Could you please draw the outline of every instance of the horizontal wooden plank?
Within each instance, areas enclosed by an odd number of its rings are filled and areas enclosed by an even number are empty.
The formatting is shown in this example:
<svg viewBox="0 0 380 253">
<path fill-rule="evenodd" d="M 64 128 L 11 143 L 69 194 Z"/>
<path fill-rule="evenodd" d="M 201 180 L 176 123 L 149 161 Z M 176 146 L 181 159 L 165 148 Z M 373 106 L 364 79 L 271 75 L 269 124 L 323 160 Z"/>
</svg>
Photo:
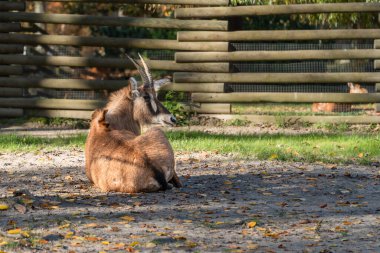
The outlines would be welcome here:
<svg viewBox="0 0 380 253">
<path fill-rule="evenodd" d="M 106 26 L 130 26 L 134 27 L 157 28 L 185 29 L 188 30 L 214 30 L 223 31 L 227 30 L 227 21 L 219 21 L 215 20 L 206 22 L 202 20 L 179 20 L 167 18 L 152 18 L 122 17 L 100 16 L 83 15 L 73 14 L 50 14 L 36 13 L 14 12 L 0 12 L 0 21 L 5 22 L 20 22 L 43 23 L 62 24 L 83 25 Z"/>
<path fill-rule="evenodd" d="M 19 97 L 23 95 L 23 90 L 19 88 L 9 88 L 5 87 L 7 88 L 0 88 L 0 97 Z"/>
<path fill-rule="evenodd" d="M 90 3 L 94 2 L 105 3 L 114 3 L 135 4 L 152 4 L 183 5 L 189 5 L 210 6 L 226 6 L 229 4 L 229 0 L 215 0 L 211 1 L 199 0 L 61 0 L 58 2 L 71 2 Z M 42 2 L 55 2 L 58 0 L 42 0 Z"/>
<path fill-rule="evenodd" d="M 330 40 L 353 39 L 380 39 L 380 29 L 336 29 L 334 30 L 260 30 L 238 31 L 225 32 L 205 31 L 199 31 L 195 32 L 191 31 L 180 31 L 176 34 L 179 41 L 279 41 L 302 40 Z"/>
<path fill-rule="evenodd" d="M 187 92 L 214 92 L 212 93 L 219 92 L 224 92 L 224 83 L 172 83 L 163 87 L 163 90 L 169 90 Z"/>
<path fill-rule="evenodd" d="M 333 3 L 323 4 L 320 3 L 316 4 L 300 4 L 278 5 L 257 5 L 247 6 L 213 7 L 191 8 L 180 8 L 175 10 L 175 18 L 208 18 L 225 17 L 246 16 L 269 15 L 294 14 L 332 13 L 348 13 L 371 12 L 380 12 L 380 3 Z"/>
<path fill-rule="evenodd" d="M 374 48 L 376 49 L 380 49 L 380 39 L 378 40 L 374 40 Z"/>
<path fill-rule="evenodd" d="M 0 22 L 0 33 L 17 32 L 21 31 L 21 24 L 19 23 L 10 23 Z"/>
<path fill-rule="evenodd" d="M 301 50 L 279 51 L 246 51 L 224 52 L 177 52 L 175 55 L 175 59 L 177 63 L 192 62 L 228 62 L 263 61 L 273 61 L 302 60 L 323 60 L 346 59 L 380 59 L 380 49 L 354 49 L 350 50 L 344 49 L 338 49 L 336 50 Z"/>
<path fill-rule="evenodd" d="M 297 103 L 328 102 L 341 103 L 373 103 L 380 102 L 380 93 L 355 94 L 351 93 L 284 93 L 264 92 L 250 93 L 238 92 L 233 93 L 192 93 L 192 101 L 196 102 L 205 103 L 242 103 L 265 102 L 277 102 L 282 103 L 286 102 Z"/>
<path fill-rule="evenodd" d="M 218 113 L 227 114 L 231 113 L 231 104 L 221 103 L 214 103 L 210 104 L 206 103 L 196 103 L 198 104 L 186 105 L 187 104 L 183 105 L 183 106 L 186 111 L 200 113 Z"/>
<path fill-rule="evenodd" d="M 380 69 L 380 60 L 375 60 L 374 63 L 374 68 L 376 69 Z"/>
<path fill-rule="evenodd" d="M 0 44 L 0 54 L 19 54 L 23 53 L 24 49 L 24 47 L 23 45 L 15 44 Z M 7 42 L 3 42 L 3 43 L 7 43 Z M 12 43 L 10 42 L 8 42 L 8 43 Z M 0 35 L 1 37 L 1 33 Z"/>
<path fill-rule="evenodd" d="M 0 34 L 0 43 L 16 43 L 26 45 L 54 45 L 77 46 L 93 46 L 106 47 L 129 48 L 157 49 L 161 49 L 191 51 L 228 51 L 228 42 L 179 42 L 176 40 L 150 39 L 124 38 L 117 38 L 97 36 L 97 37 L 70 36 L 66 35 L 42 35 L 20 34 Z"/>
<path fill-rule="evenodd" d="M 0 76 L 18 75 L 21 75 L 23 72 L 23 67 L 21 66 L 14 65 L 16 66 L 14 66 L 0 65 Z M 3 54 L 0 58 L 4 57 L 4 55 Z"/>
<path fill-rule="evenodd" d="M 14 2 L 4 1 L 0 1 L 0 11 L 25 11 L 26 6 L 25 2 Z"/>
<path fill-rule="evenodd" d="M 282 121 L 282 122 L 295 123 L 299 122 L 320 123 L 335 123 L 339 124 L 339 123 L 362 124 L 380 124 L 380 116 L 316 116 L 282 116 L 260 115 L 234 115 L 226 114 L 228 115 L 216 114 L 202 114 L 199 116 L 204 116 L 216 118 L 223 120 L 234 120 L 238 119 L 243 120 L 247 120 L 258 124 L 269 123 L 275 124 Z"/>
<path fill-rule="evenodd" d="M 366 82 L 380 82 L 380 72 L 365 72 L 357 73 L 359 72 L 337 73 L 196 73 L 176 72 L 173 76 L 174 82 L 179 83 L 213 82 L 234 83 L 327 83 Z"/>
<path fill-rule="evenodd" d="M 59 110 L 33 109 L 25 109 L 24 112 L 26 116 L 40 117 L 55 118 L 64 118 L 83 119 L 90 119 L 93 112 L 93 110 Z"/>
<path fill-rule="evenodd" d="M 0 108 L 0 118 L 13 118 L 22 117 L 23 115 L 23 109 L 19 108 Z"/>
<path fill-rule="evenodd" d="M 119 89 L 128 85 L 128 80 L 93 80 L 71 79 L 64 79 L 46 78 L 24 77 L 0 77 L 0 87 L 7 87 L 30 88 L 39 88 L 62 89 L 66 89 L 89 90 L 101 90 L 105 89 L 110 90 L 115 90 Z"/>
<path fill-rule="evenodd" d="M 59 109 L 82 110 L 93 110 L 101 107 L 105 105 L 106 101 L 100 100 L 87 100 L 65 99 L 55 99 L 33 98 L 0 98 L 0 107 L 21 108 L 30 108 L 53 109 Z"/>
<path fill-rule="evenodd" d="M 0 59 L 0 64 L 15 64 L 24 65 L 47 66 L 60 66 L 83 67 L 98 67 L 121 68 L 134 68 L 134 65 L 127 59 L 113 58 L 91 57 L 54 56 L 41 56 L 19 55 L 3 55 Z M 160 70 L 178 71 L 215 72 L 229 72 L 229 63 L 176 63 L 173 61 L 146 60 L 151 69 Z"/>
</svg>

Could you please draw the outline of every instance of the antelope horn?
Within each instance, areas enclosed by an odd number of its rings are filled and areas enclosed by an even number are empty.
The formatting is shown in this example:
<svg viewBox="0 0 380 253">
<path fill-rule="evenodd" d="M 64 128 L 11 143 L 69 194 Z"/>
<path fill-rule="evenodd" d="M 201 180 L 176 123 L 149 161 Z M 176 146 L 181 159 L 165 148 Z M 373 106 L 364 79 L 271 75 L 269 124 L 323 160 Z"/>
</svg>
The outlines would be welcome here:
<svg viewBox="0 0 380 253">
<path fill-rule="evenodd" d="M 150 85 L 150 80 L 146 74 L 145 69 L 132 58 L 128 55 L 127 54 L 128 59 L 134 64 L 137 70 L 138 70 L 144 84 L 145 85 Z"/>
<path fill-rule="evenodd" d="M 145 72 L 146 75 L 149 81 L 149 86 L 153 86 L 153 80 L 152 75 L 150 71 L 148 66 L 143 58 L 140 54 L 138 54 L 140 58 L 140 60 L 144 68 Z"/>
</svg>

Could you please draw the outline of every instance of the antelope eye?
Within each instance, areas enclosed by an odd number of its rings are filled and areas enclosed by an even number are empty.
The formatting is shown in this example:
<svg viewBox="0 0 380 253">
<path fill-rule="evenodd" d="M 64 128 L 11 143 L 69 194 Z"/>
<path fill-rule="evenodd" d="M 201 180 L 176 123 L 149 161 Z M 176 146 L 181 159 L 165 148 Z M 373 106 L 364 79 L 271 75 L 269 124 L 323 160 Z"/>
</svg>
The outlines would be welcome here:
<svg viewBox="0 0 380 253">
<path fill-rule="evenodd" d="M 148 95 L 144 95 L 143 98 L 146 102 L 149 102 L 150 100 L 150 96 Z"/>
</svg>

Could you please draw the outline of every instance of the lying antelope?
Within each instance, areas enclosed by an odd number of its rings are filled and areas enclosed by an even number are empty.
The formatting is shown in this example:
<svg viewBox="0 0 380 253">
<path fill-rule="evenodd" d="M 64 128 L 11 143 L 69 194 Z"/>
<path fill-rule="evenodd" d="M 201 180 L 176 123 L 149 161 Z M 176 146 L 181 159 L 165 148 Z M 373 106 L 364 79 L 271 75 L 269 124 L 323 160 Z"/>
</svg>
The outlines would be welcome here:
<svg viewBox="0 0 380 253">
<path fill-rule="evenodd" d="M 103 191 L 135 192 L 149 192 L 168 189 L 170 183 L 177 187 L 182 187 L 181 183 L 175 171 L 175 163 L 173 150 L 162 130 L 158 128 L 151 128 L 142 134 L 142 129 L 158 124 L 165 126 L 171 126 L 175 124 L 175 117 L 157 100 L 156 91 L 165 81 L 154 82 L 148 67 L 140 55 L 140 64 L 130 58 L 139 71 L 144 84 L 139 88 L 135 79 L 131 78 L 130 85 L 111 94 L 110 100 L 104 109 L 95 111 L 92 118 L 90 130 L 86 143 L 86 173 L 88 178 Z"/>
<path fill-rule="evenodd" d="M 352 106 L 351 104 L 341 103 L 313 103 L 312 108 L 312 112 L 348 112 L 352 110 Z M 349 93 L 368 93 L 367 89 L 361 87 L 360 84 L 356 84 L 349 82 L 347 84 L 349 88 Z"/>
</svg>

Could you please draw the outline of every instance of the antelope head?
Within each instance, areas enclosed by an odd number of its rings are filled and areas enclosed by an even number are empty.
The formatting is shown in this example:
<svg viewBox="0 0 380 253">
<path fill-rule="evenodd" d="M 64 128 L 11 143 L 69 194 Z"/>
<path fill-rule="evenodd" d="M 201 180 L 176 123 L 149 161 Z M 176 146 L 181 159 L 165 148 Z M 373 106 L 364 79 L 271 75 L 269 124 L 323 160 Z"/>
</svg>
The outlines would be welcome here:
<svg viewBox="0 0 380 253">
<path fill-rule="evenodd" d="M 168 79 L 161 79 L 157 81 L 153 80 L 151 72 L 147 64 L 139 53 L 140 60 L 137 61 L 132 58 L 128 56 L 128 57 L 138 70 L 142 80 L 142 85 L 139 87 L 137 82 L 132 76 L 130 79 L 130 83 L 131 95 L 133 102 L 133 116 L 134 120 L 138 121 L 141 126 L 147 125 L 158 124 L 164 126 L 174 126 L 176 123 L 176 119 L 173 114 L 171 114 L 157 98 L 157 93 L 160 88 L 171 81 Z"/>
</svg>

